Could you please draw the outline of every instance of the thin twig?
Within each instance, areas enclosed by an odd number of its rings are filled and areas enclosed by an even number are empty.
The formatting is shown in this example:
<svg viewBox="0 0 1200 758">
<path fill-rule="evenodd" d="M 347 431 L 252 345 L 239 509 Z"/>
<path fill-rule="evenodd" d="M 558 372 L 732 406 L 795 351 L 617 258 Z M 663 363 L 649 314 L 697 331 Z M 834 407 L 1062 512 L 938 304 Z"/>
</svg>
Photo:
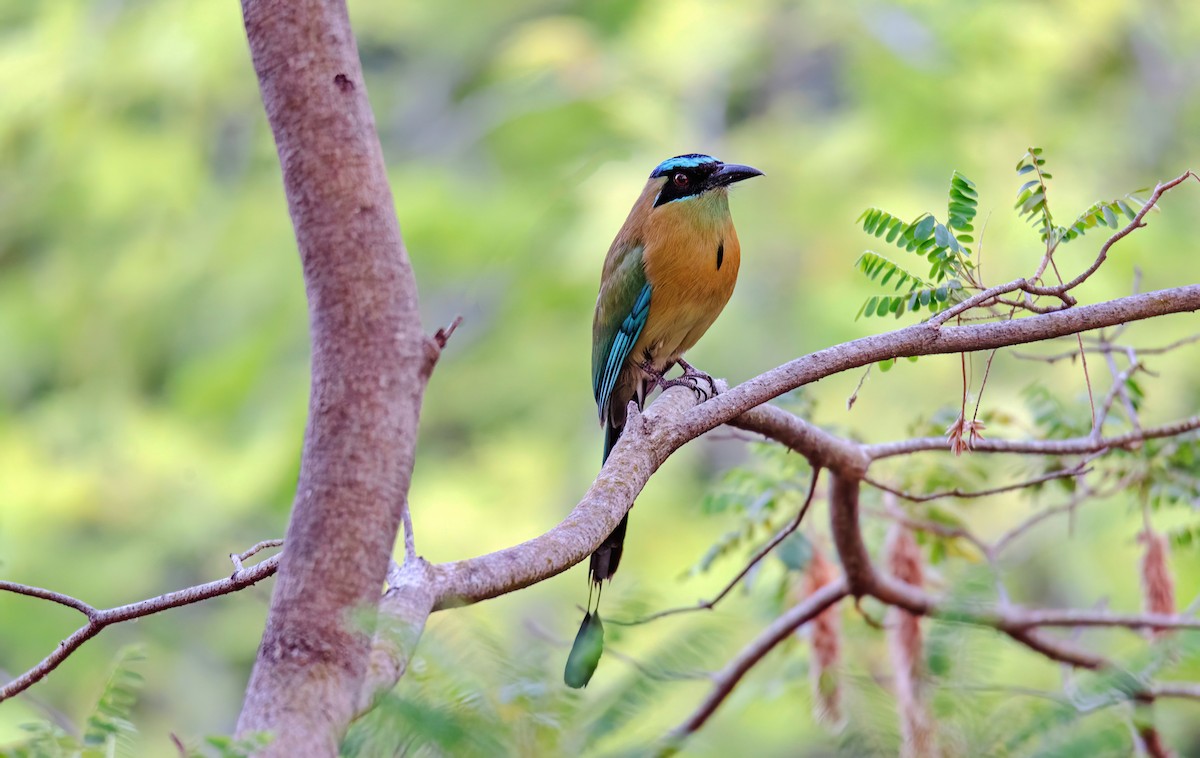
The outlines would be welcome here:
<svg viewBox="0 0 1200 758">
<path fill-rule="evenodd" d="M 990 352 L 986 361 L 985 368 L 975 406 L 972 419 L 973 423 L 977 421 L 983 395 L 989 377 L 992 364 L 998 350 L 995 349 Z"/>
<path fill-rule="evenodd" d="M 401 513 L 405 550 L 406 560 L 416 559 L 417 555 L 415 544 L 415 534 L 412 521 L 409 502 L 406 497 Z"/>
<path fill-rule="evenodd" d="M 1128 391 L 1128 381 L 1136 371 L 1145 369 L 1137 358 L 1133 348 L 1129 348 L 1126 354 L 1130 365 L 1128 374 L 1121 372 L 1118 367 L 1112 352 L 1108 352 L 1104 355 L 1123 405 L 1128 420 L 1134 430 L 1141 430 L 1141 425 L 1139 415 Z"/>
<path fill-rule="evenodd" d="M 1151 196 L 1128 224 L 1113 234 L 1102 246 L 1094 262 L 1085 270 L 1069 282 L 1055 287 L 1031 287 L 1026 290 L 1033 294 L 1060 296 L 1080 285 L 1099 269 L 1105 261 L 1112 246 L 1138 228 L 1145 226 L 1143 219 L 1156 205 L 1164 193 L 1183 183 L 1189 178 L 1194 178 L 1200 181 L 1200 177 L 1190 170 L 1174 179 L 1157 185 Z"/>
<path fill-rule="evenodd" d="M 4 591 L 50 601 L 77 610 L 90 619 L 98 613 L 97 609 L 83 601 L 67 595 L 46 589 L 7 581 L 0 581 L 0 591 Z"/>
<path fill-rule="evenodd" d="M 1006 631 L 1013 629 L 1031 629 L 1041 627 L 1087 627 L 1126 628 L 1134 631 L 1148 629 L 1183 629 L 1200 630 L 1200 618 L 1169 614 L 1148 613 L 1136 614 L 1123 614 L 1102 610 L 1080 609 L 1013 609 L 1004 614 L 1003 625 Z"/>
<path fill-rule="evenodd" d="M 1074 511 L 1081 501 L 1074 498 L 1065 504 L 1044 509 L 1039 511 L 1005 533 L 993 543 L 992 550 L 997 554 L 1006 549 L 1010 544 L 1037 524 L 1056 515 Z"/>
<path fill-rule="evenodd" d="M 1064 309 L 1076 304 L 1075 298 L 1064 292 L 1058 295 L 1062 301 L 1062 305 L 1054 308 L 1047 308 L 1031 303 L 1022 303 L 1000 299 L 1000 295 L 1018 291 L 1028 291 L 1032 285 L 1023 277 L 1001 285 L 994 286 L 962 301 L 928 320 L 927 324 L 935 327 L 973 308 L 996 303 L 1018 307 L 1042 314 Z"/>
<path fill-rule="evenodd" d="M 445 327 L 439 328 L 433 337 L 437 343 L 439 348 L 443 348 L 448 344 L 449 340 L 457 329 L 462 323 L 464 319 L 463 315 L 458 315 Z"/>
<path fill-rule="evenodd" d="M 1135 373 L 1143 368 L 1140 363 L 1134 363 L 1124 370 L 1118 370 L 1114 360 L 1110 353 L 1106 357 L 1113 375 L 1113 382 L 1101 405 L 1101 411 L 1098 415 L 1094 414 L 1092 432 L 1093 437 L 1099 437 L 1104 423 L 1107 419 L 1117 398 L 1124 395 L 1127 402 L 1126 412 L 1129 420 L 1135 431 L 1140 431 L 1140 425 L 1136 423 L 1136 415 L 1133 411 L 1132 404 L 1124 393 L 1126 381 Z"/>
<path fill-rule="evenodd" d="M 1159 355 L 1168 353 L 1180 348 L 1200 341 L 1200 332 L 1165 345 L 1153 348 L 1138 348 L 1137 352 L 1142 355 Z M 1062 360 L 1076 358 L 1079 354 L 1077 350 L 1042 356 L 1013 351 L 1009 354 L 1020 360 L 1037 361 L 1052 364 Z M 1086 350 L 1092 354 L 1126 353 L 1131 348 L 1113 343 L 1094 340 L 1084 340 L 1089 343 Z"/>
<path fill-rule="evenodd" d="M 256 583 L 276 573 L 282 553 L 272 556 L 254 566 L 236 571 L 233 576 L 169 593 L 153 598 L 122 606 L 101 610 L 73 598 L 46 590 L 8 582 L 0 582 L 0 590 L 45 599 L 80 610 L 88 617 L 88 622 L 60 643 L 48 656 L 35 666 L 0 688 L 0 702 L 20 693 L 46 676 L 82 645 L 110 625 L 151 615 L 168 609 L 187 605 L 234 592 Z"/>
<path fill-rule="evenodd" d="M 727 584 L 716 596 L 709 600 L 700 601 L 694 605 L 671 608 L 631 621 L 623 621 L 609 620 L 610 624 L 629 626 L 642 624 L 668 616 L 700 610 L 711 610 L 735 588 L 741 581 L 761 560 L 772 552 L 777 546 L 800 526 L 807 511 L 813 500 L 821 469 L 814 466 L 806 497 L 795 518 L 781 530 L 753 556 L 750 560 Z"/>
<path fill-rule="evenodd" d="M 1200 700 L 1200 684 L 1196 683 L 1180 682 L 1161 682 L 1153 685 L 1148 689 L 1148 693 L 1154 697 L 1162 697 L 1179 698 Z"/>
<path fill-rule="evenodd" d="M 1097 423 L 1097 415 L 1093 389 L 1085 351 L 1081 335 L 1077 333 L 1076 337 L 1080 359 L 1087 389 L 1089 404 L 1093 426 Z"/>
<path fill-rule="evenodd" d="M 983 497 L 1026 488 L 1049 481 L 1088 474 L 1092 469 L 1085 468 L 1086 460 L 1071 468 L 1056 470 L 1034 478 L 1011 484 L 983 490 L 963 490 L 958 488 L 922 495 L 914 494 L 891 486 L 870 477 L 864 477 L 863 481 L 875 488 L 909 501 L 917 503 L 952 497 L 966 499 Z"/>
<path fill-rule="evenodd" d="M 283 545 L 283 539 L 274 539 L 261 541 L 242 553 L 238 554 L 230 554 L 230 558 L 235 568 L 235 573 L 240 572 L 244 570 L 243 562 L 264 549 L 279 547 Z"/>
<path fill-rule="evenodd" d="M 875 364 L 869 364 L 866 368 L 859 380 L 854 390 L 847 400 L 846 405 L 847 411 L 851 411 L 857 399 L 860 391 L 864 385 L 871 372 L 871 371 Z"/>
<path fill-rule="evenodd" d="M 963 527 L 912 517 L 899 508 L 893 505 L 882 509 L 864 508 L 865 513 L 894 521 L 914 530 L 936 535 L 950 539 L 965 539 L 985 551 L 988 544 Z"/>
<path fill-rule="evenodd" d="M 1099 439 L 1083 437 L 1060 440 L 981 440 L 972 447 L 973 452 L 1054 455 L 1072 455 L 1093 453 L 1109 449 L 1128 447 L 1146 440 L 1179 435 L 1200 428 L 1200 416 L 1193 416 L 1169 424 Z M 950 442 L 942 437 L 926 437 L 886 443 L 872 444 L 863 446 L 864 453 L 872 460 L 927 451 L 949 450 Z"/>
</svg>

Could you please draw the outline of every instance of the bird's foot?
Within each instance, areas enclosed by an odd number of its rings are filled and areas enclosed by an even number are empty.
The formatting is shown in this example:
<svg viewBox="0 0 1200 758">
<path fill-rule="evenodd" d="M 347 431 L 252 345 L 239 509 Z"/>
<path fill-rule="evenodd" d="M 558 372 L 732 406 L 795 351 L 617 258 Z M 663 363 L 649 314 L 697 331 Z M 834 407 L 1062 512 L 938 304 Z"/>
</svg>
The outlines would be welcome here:
<svg viewBox="0 0 1200 758">
<path fill-rule="evenodd" d="M 649 389 L 658 388 L 664 390 L 674 387 L 684 386 L 696 393 L 699 401 L 703 402 L 719 393 L 713 378 L 680 358 L 660 369 L 656 368 L 648 361 L 638 364 L 638 368 L 648 376 Z M 665 375 L 676 363 L 683 367 L 683 374 L 676 378 L 668 379 Z"/>
<path fill-rule="evenodd" d="M 649 359 L 637 364 L 638 369 L 644 373 L 649 378 L 649 389 L 653 389 L 656 387 L 662 387 L 664 382 L 666 381 L 665 374 L 673 367 L 674 363 L 668 364 L 661 369 L 655 368 Z"/>
<path fill-rule="evenodd" d="M 717 395 L 718 391 L 715 381 L 711 375 L 697 369 L 682 358 L 678 358 L 677 363 L 685 370 L 681 378 L 687 380 L 706 383 L 709 386 L 708 393 L 710 397 Z"/>
<path fill-rule="evenodd" d="M 699 370 L 681 358 L 676 360 L 683 369 L 683 374 L 675 379 L 660 379 L 659 384 L 664 390 L 669 387 L 680 386 L 687 387 L 697 394 L 699 402 L 703 402 L 718 394 L 715 380 L 709 375 Z"/>
</svg>

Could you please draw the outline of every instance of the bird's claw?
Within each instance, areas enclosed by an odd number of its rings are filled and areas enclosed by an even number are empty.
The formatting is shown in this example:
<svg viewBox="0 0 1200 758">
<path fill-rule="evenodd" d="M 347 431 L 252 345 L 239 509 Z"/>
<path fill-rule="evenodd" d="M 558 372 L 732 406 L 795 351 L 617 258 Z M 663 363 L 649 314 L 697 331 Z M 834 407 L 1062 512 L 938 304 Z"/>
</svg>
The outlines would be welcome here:
<svg viewBox="0 0 1200 758">
<path fill-rule="evenodd" d="M 656 369 L 647 362 L 643 363 L 640 367 L 651 379 L 654 385 L 663 390 L 675 387 L 685 387 L 696 393 L 699 402 L 703 402 L 718 394 L 715 380 L 709 375 L 697 369 L 682 359 L 677 359 L 677 363 L 683 368 L 683 374 L 677 378 L 671 379 L 665 378 L 665 372 L 670 369 L 670 365 L 662 370 Z M 705 389 L 704 384 L 709 385 Z"/>
<path fill-rule="evenodd" d="M 698 402 L 704 402 L 715 394 L 702 386 L 696 377 L 690 377 L 685 375 L 675 379 L 666 379 L 659 382 L 659 387 L 665 390 L 669 388 L 678 386 L 685 387 L 691 390 L 696 394 Z"/>
<path fill-rule="evenodd" d="M 681 358 L 677 361 L 684 370 L 681 380 L 695 382 L 698 389 L 699 382 L 703 382 L 708 384 L 707 396 L 701 400 L 716 396 L 718 393 L 716 382 L 712 376 L 704 372 L 699 370 Z"/>
</svg>

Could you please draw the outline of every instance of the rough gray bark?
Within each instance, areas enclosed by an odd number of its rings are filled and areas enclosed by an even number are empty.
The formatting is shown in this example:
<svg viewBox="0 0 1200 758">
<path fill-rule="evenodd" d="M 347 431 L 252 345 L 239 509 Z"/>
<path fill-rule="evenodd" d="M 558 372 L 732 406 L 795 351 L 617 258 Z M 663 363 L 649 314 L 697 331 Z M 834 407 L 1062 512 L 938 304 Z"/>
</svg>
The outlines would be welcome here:
<svg viewBox="0 0 1200 758">
<path fill-rule="evenodd" d="M 309 307 L 312 350 L 312 387 L 298 486 L 266 628 L 238 724 L 238 732 L 267 731 L 275 735 L 265 755 L 336 755 L 338 742 L 355 711 L 370 652 L 369 620 L 378 604 L 410 479 L 420 404 L 432 357 L 419 323 L 416 286 L 401 236 L 346 7 L 342 0 L 242 0 L 248 42 L 282 168 L 285 191 L 302 262 Z"/>
</svg>

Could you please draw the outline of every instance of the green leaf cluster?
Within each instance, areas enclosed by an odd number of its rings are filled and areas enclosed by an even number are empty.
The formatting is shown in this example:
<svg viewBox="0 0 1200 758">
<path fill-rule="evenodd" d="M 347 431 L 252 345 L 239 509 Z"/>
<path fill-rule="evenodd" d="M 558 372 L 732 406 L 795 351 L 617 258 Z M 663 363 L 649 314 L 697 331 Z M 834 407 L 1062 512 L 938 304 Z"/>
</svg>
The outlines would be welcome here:
<svg viewBox="0 0 1200 758">
<path fill-rule="evenodd" d="M 146 657 L 141 646 L 133 645 L 121 649 L 95 705 L 87 717 L 82 735 L 73 734 L 49 720 L 22 725 L 22 729 L 31 736 L 23 742 L 0 748 L 0 758 L 107 758 L 140 754 L 134 738 L 139 734 L 133 719 L 145 681 L 138 669 Z M 265 732 L 253 732 L 235 737 L 219 735 L 205 737 L 206 750 L 180 745 L 180 752 L 188 758 L 208 758 L 213 755 L 223 758 L 247 758 L 258 753 L 270 743 L 272 736 Z"/>
<path fill-rule="evenodd" d="M 1039 227 L 1043 241 L 1052 239 L 1055 227 L 1047 200 L 1047 188 L 1046 181 L 1053 176 L 1044 169 L 1046 161 L 1041 157 L 1043 150 L 1034 146 L 1017 162 L 1016 169 L 1018 176 L 1033 176 L 1023 183 L 1018 191 L 1015 206 L 1020 216 Z"/>
<path fill-rule="evenodd" d="M 0 754 L 8 758 L 41 758 L 45 756 L 78 756 L 82 758 L 104 758 L 108 756 L 133 754 L 132 739 L 138 731 L 131 721 L 144 681 L 136 666 L 146 658 L 139 646 L 129 646 L 121 649 L 96 704 L 86 719 L 86 725 L 81 736 L 71 734 L 57 724 L 47 721 L 23 725 L 23 730 L 30 734 L 29 739 L 20 744 L 0 749 Z"/>
<path fill-rule="evenodd" d="M 1019 177 L 1028 177 L 1019 188 L 1014 206 L 1020 215 L 1038 229 L 1041 240 L 1053 249 L 1060 242 L 1069 242 L 1085 235 L 1089 230 L 1099 227 L 1105 227 L 1115 231 L 1127 224 L 1122 218 L 1132 222 L 1146 202 L 1140 197 L 1150 191 L 1144 187 L 1115 200 L 1104 200 L 1095 202 L 1067 226 L 1056 225 L 1047 200 L 1048 190 L 1047 180 L 1052 178 L 1052 174 L 1045 170 L 1046 161 L 1043 157 L 1043 148 L 1031 147 L 1016 164 L 1016 171 Z"/>
<path fill-rule="evenodd" d="M 382 758 L 397 755 L 437 756 L 530 755 L 611 755 L 613 744 L 629 745 L 628 729 L 647 709 L 673 691 L 669 688 L 708 666 L 723 641 L 709 622 L 682 626 L 647 648 L 624 651 L 627 655 L 610 657 L 586 690 L 574 691 L 564 688 L 561 677 L 566 646 L 542 635 L 528 636 L 539 625 L 530 623 L 513 640 L 474 621 L 450 619 L 440 625 L 437 635 L 425 635 L 402 682 L 363 717 L 354 722 L 341 745 L 339 755 L 357 758 Z M 642 600 L 630 606 L 624 595 L 605 595 L 610 618 L 605 645 L 619 646 L 622 627 L 611 618 L 639 616 L 647 610 Z"/>
<path fill-rule="evenodd" d="M 880 208 L 868 208 L 857 218 L 864 231 L 906 252 L 924 258 L 929 264 L 928 274 L 921 276 L 893 260 L 873 251 L 864 251 L 854 266 L 870 280 L 896 294 L 873 295 L 862 304 L 855 318 L 891 315 L 898 318 L 908 311 L 919 311 L 922 307 L 933 314 L 958 301 L 964 280 L 972 266 L 968 244 L 974 242 L 973 223 L 977 209 L 978 196 L 973 182 L 955 170 L 951 176 L 946 223 L 939 222 L 932 213 L 923 213 L 909 223 Z"/>
<path fill-rule="evenodd" d="M 907 253 L 925 258 L 930 267 L 925 275 L 915 272 L 909 263 L 902 263 L 872 250 L 865 251 L 855 262 L 855 268 L 868 279 L 885 289 L 885 293 L 868 297 L 860 307 L 855 318 L 891 316 L 898 318 L 908 311 L 926 310 L 932 315 L 961 300 L 964 283 L 971 283 L 972 261 L 970 244 L 974 243 L 974 223 L 978 208 L 978 193 L 974 183 L 956 170 L 951 175 L 947 207 L 947 221 L 943 224 L 931 213 L 924 213 L 909 222 L 881 208 L 869 207 L 856 219 L 864 231 Z M 1018 189 L 1014 206 L 1019 216 L 1033 225 L 1050 252 L 1060 243 L 1078 239 L 1092 229 L 1103 227 L 1115 231 L 1134 221 L 1146 202 L 1141 196 L 1149 191 L 1142 188 L 1117 199 L 1096 201 L 1066 227 L 1056 223 L 1048 201 L 1048 181 L 1053 176 L 1047 169 L 1042 147 L 1030 147 L 1016 164 L 1016 172 L 1023 182 Z"/>
<path fill-rule="evenodd" d="M 1066 404 L 1042 384 L 1032 384 L 1023 391 L 1023 400 L 1042 439 L 1064 439 L 1089 434 L 1091 425 L 1090 416 L 1085 416 L 1086 408 L 1079 404 Z"/>
<path fill-rule="evenodd" d="M 1200 438 L 1193 434 L 1185 437 L 1146 441 L 1146 451 L 1152 479 L 1150 495 L 1152 506 L 1185 505 L 1193 508 L 1200 507 Z"/>
<path fill-rule="evenodd" d="M 722 481 L 707 494 L 704 501 L 704 511 L 715 514 L 734 513 L 737 518 L 734 528 L 722 535 L 691 568 L 689 573 L 694 575 L 706 572 L 717 561 L 743 548 L 753 551 L 766 542 L 783 523 L 780 517 L 787 518 L 799 507 L 807 493 L 809 468 L 806 460 L 774 445 L 756 446 L 757 455 L 750 465 L 731 469 L 724 474 Z M 788 552 L 788 560 L 799 560 L 799 553 Z M 788 550 L 802 551 L 805 547 L 795 543 Z"/>
<path fill-rule="evenodd" d="M 144 682 L 143 676 L 136 670 L 136 665 L 146 659 L 141 647 L 131 646 L 121 651 L 95 708 L 88 718 L 83 740 L 85 746 L 111 751 L 116 744 L 126 741 L 137 731 L 130 719 Z"/>
</svg>

